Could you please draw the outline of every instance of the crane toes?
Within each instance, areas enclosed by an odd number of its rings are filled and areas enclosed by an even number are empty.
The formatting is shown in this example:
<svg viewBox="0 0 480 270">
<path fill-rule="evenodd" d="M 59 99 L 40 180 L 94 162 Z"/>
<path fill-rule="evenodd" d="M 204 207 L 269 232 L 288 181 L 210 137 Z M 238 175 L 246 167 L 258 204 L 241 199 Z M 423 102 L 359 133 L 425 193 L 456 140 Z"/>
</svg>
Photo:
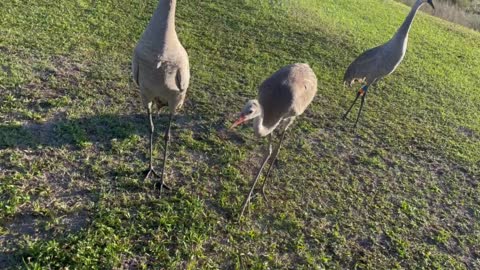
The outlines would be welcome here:
<svg viewBox="0 0 480 270">
<path fill-rule="evenodd" d="M 171 187 L 170 187 L 164 183 L 160 183 L 160 187 L 158 187 L 159 188 L 163 188 L 170 191 L 171 189 Z M 158 189 L 157 188 L 157 183 L 154 184 L 154 189 Z"/>
<path fill-rule="evenodd" d="M 156 177 L 161 178 L 161 175 L 156 172 L 153 168 L 150 168 L 144 171 L 145 175 L 146 174 L 144 178 L 144 182 L 145 181 L 151 176 L 152 176 Z M 168 190 L 171 190 L 171 188 L 164 183 L 163 184 L 163 180 L 161 184 L 160 182 L 161 187 L 162 187 Z M 154 188 L 155 189 L 157 187 L 157 183 L 155 183 Z"/>
<path fill-rule="evenodd" d="M 158 173 L 151 167 L 148 169 L 143 171 L 144 176 L 145 174 L 144 181 L 145 181 L 152 176 L 153 177 L 160 177 Z"/>
<path fill-rule="evenodd" d="M 268 202 L 269 201 L 267 197 L 265 192 L 262 190 L 258 191 L 258 188 L 255 193 L 253 193 L 250 199 L 250 202 L 256 200 L 257 200 L 257 199 L 260 195 L 260 193 L 263 198 L 265 202 Z"/>
</svg>

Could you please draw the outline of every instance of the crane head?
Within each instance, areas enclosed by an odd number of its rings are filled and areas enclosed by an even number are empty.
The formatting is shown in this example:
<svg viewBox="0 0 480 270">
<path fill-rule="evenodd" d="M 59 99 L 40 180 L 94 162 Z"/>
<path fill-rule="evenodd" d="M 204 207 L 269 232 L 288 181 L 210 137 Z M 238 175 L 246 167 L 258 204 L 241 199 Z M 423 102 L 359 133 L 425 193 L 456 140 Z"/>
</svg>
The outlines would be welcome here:
<svg viewBox="0 0 480 270">
<path fill-rule="evenodd" d="M 233 123 L 230 129 L 232 129 L 241 124 L 247 121 L 257 117 L 261 114 L 261 108 L 259 102 L 256 100 L 249 100 L 245 105 L 242 110 L 241 109 L 240 115 L 237 120 Z"/>
<path fill-rule="evenodd" d="M 434 10 L 435 8 L 433 2 L 433 0 L 427 0 L 427 2 Z"/>
</svg>

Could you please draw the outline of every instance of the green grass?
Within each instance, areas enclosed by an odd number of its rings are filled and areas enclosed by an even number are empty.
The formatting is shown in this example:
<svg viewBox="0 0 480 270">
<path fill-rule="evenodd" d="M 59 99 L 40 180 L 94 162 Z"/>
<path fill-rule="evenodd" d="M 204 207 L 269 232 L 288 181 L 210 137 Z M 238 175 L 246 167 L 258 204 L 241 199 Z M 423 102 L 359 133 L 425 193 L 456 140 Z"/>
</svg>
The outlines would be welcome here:
<svg viewBox="0 0 480 270">
<path fill-rule="evenodd" d="M 193 77 L 184 109 L 174 124 L 170 158 L 167 165 L 167 182 L 175 189 L 160 196 L 151 181 L 143 182 L 141 171 L 147 168 L 147 122 L 138 91 L 129 77 L 132 50 L 156 6 L 156 1 L 60 1 L 37 0 L 32 2 L 3 0 L 0 4 L 0 143 L 0 266 L 16 269 L 98 268 L 231 269 L 354 269 L 391 269 L 400 268 L 473 269 L 480 267 L 480 91 L 480 34 L 420 13 L 411 30 L 407 56 L 396 72 L 372 88 L 358 130 L 352 132 L 353 116 L 346 122 L 339 118 L 353 99 L 356 89 L 345 89 L 341 81 L 345 68 L 358 54 L 391 38 L 410 8 L 393 1 L 363 0 L 288 1 L 283 5 L 270 6 L 267 1 L 180 1 L 177 10 L 177 31 L 190 56 Z M 255 97 L 258 84 L 277 69 L 292 62 L 308 62 L 319 76 L 319 93 L 310 107 L 290 129 L 268 188 L 269 203 L 255 197 L 241 226 L 236 221 L 243 201 L 261 159 L 267 140 L 257 139 L 248 125 L 232 132 L 227 128 L 246 100 Z M 156 168 L 161 165 L 162 135 L 168 117 L 162 113 L 157 117 Z"/>
</svg>

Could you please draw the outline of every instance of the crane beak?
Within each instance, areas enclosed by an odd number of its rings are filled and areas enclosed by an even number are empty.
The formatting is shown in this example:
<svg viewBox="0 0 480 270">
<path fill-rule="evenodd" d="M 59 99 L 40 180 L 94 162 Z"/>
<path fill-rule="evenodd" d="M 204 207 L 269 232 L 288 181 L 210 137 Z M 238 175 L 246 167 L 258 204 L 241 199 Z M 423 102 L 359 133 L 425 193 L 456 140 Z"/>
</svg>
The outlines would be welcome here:
<svg viewBox="0 0 480 270">
<path fill-rule="evenodd" d="M 432 0 L 428 0 L 428 5 L 429 3 L 434 10 L 435 10 L 435 8 Z"/>
<path fill-rule="evenodd" d="M 240 116 L 231 126 L 230 129 L 234 129 L 234 128 L 243 123 L 247 120 L 246 117 L 247 116 L 241 115 Z"/>
</svg>

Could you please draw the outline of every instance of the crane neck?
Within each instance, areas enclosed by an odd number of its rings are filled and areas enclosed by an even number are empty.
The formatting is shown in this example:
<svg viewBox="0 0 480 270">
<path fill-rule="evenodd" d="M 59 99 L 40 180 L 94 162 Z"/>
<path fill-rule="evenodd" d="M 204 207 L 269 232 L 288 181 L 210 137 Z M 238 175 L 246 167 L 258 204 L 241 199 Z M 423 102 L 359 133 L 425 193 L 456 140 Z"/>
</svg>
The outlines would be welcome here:
<svg viewBox="0 0 480 270">
<path fill-rule="evenodd" d="M 157 7 L 150 22 L 149 30 L 156 32 L 153 34 L 157 35 L 165 40 L 173 38 L 178 38 L 175 29 L 175 24 L 176 0 L 159 0 Z"/>
<path fill-rule="evenodd" d="M 395 37 L 399 37 L 403 39 L 407 37 L 414 19 L 419 9 L 425 2 L 422 0 L 417 0 L 413 6 L 412 6 L 411 10 L 407 16 L 403 23 L 395 35 Z"/>
<path fill-rule="evenodd" d="M 264 117 L 263 110 L 262 106 L 260 105 L 261 112 L 260 115 L 259 115 L 253 119 L 253 125 L 254 131 L 257 136 L 259 136 L 263 137 L 269 134 L 274 130 L 277 125 L 275 125 L 271 127 L 267 127 L 263 125 L 263 121 Z"/>
</svg>

